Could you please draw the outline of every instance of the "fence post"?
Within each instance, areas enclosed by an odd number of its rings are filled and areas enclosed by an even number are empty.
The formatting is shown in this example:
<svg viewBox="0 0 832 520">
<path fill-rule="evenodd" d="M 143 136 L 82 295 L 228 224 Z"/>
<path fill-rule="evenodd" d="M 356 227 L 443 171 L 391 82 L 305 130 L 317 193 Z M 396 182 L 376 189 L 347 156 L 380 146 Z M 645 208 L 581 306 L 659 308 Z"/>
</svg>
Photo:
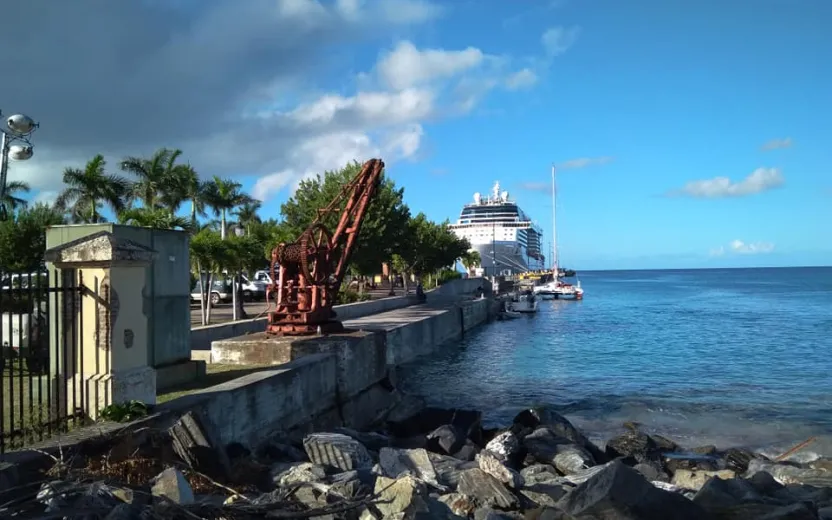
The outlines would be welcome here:
<svg viewBox="0 0 832 520">
<path fill-rule="evenodd" d="M 46 251 L 45 258 L 53 266 L 62 270 L 73 269 L 79 287 L 79 302 L 72 331 L 77 335 L 77 347 L 72 354 L 71 373 L 65 374 L 67 395 L 73 392 L 87 416 L 94 420 L 98 418 L 99 411 L 106 406 L 136 400 L 149 404 L 156 403 L 156 372 L 148 363 L 149 330 L 145 295 L 149 291 L 146 268 L 153 260 L 157 252 L 140 244 L 116 237 L 106 230 L 61 245 Z"/>
</svg>

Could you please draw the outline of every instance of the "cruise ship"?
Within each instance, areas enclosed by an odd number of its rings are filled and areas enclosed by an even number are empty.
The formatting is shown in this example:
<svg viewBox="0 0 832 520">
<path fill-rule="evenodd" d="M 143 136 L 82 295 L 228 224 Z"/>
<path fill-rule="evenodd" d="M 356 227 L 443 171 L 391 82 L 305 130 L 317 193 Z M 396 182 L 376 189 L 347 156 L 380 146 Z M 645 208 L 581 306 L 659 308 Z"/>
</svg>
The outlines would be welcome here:
<svg viewBox="0 0 832 520">
<path fill-rule="evenodd" d="M 482 276 L 511 275 L 545 268 L 545 259 L 541 249 L 541 229 L 531 221 L 514 201 L 510 200 L 507 191 L 500 191 L 500 185 L 497 181 L 493 187 L 491 196 L 484 196 L 479 193 L 474 193 L 473 202 L 464 206 L 457 222 L 450 226 L 457 236 L 468 239 L 473 250 L 478 251 L 481 258 Z"/>
</svg>

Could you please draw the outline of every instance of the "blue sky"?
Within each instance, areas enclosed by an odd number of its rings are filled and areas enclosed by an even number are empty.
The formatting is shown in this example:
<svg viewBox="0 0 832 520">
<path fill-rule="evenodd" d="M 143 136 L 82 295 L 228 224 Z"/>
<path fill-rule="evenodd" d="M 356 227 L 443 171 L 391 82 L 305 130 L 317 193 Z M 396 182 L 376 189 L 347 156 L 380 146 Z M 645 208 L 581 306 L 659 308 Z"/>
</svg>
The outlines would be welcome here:
<svg viewBox="0 0 832 520">
<path fill-rule="evenodd" d="M 814 265 L 832 265 L 829 224 L 832 213 L 832 126 L 829 122 L 832 115 L 832 3 L 821 0 L 663 1 L 655 0 L 463 1 L 434 4 L 435 11 L 418 13 L 420 22 L 396 24 L 395 13 L 386 13 L 394 26 L 376 38 L 356 39 L 321 48 L 299 82 L 270 82 L 281 94 L 247 101 L 249 112 L 306 113 L 306 124 L 336 123 L 347 116 L 362 93 L 408 92 L 442 76 L 445 83 L 431 83 L 434 106 L 422 109 L 423 100 L 402 95 L 388 99 L 372 120 L 367 116 L 353 129 L 370 143 L 353 144 L 353 149 L 380 151 L 388 163 L 388 173 L 403 188 L 409 206 L 438 220 L 454 219 L 475 191 L 488 191 L 496 179 L 551 236 L 550 198 L 546 191 L 552 162 L 558 164 L 558 233 L 561 262 L 578 269 Z M 207 148 L 181 146 L 201 171 L 237 176 L 248 190 L 264 194 L 264 216 L 274 216 L 299 176 L 312 171 L 285 165 L 303 162 L 317 140 L 305 142 L 275 140 L 270 149 L 294 146 L 298 153 L 261 168 L 263 161 L 211 170 L 209 163 L 218 161 Z M 432 78 L 409 76 L 415 69 L 383 68 L 384 57 L 406 55 L 404 44 L 411 45 L 416 66 L 426 68 L 428 52 L 436 51 Z M 315 149 L 312 165 L 332 165 L 350 155 L 325 139 Z M 443 69 L 439 62 L 442 53 L 457 53 L 457 69 Z M 390 130 L 403 105 L 411 107 L 399 130 Z M 312 121 L 325 98 L 338 107 Z M 266 172 L 272 172 L 270 189 L 254 187 Z M 479 65 L 465 68 L 466 55 Z"/>
<path fill-rule="evenodd" d="M 550 165 L 580 158 L 612 158 L 605 164 L 558 171 L 558 228 L 561 257 L 565 263 L 582 269 L 832 264 L 829 223 L 832 218 L 832 145 L 832 35 L 825 21 L 832 19 L 832 4 L 827 2 L 745 1 L 739 2 L 573 1 L 549 9 L 540 2 L 489 2 L 457 6 L 447 17 L 409 37 L 417 46 L 456 49 L 473 45 L 491 53 L 538 54 L 542 35 L 552 25 L 580 28 L 575 43 L 555 59 L 534 88 L 520 96 L 512 92 L 492 94 L 470 115 L 425 125 L 429 151 L 419 162 L 392 164 L 390 174 L 404 188 L 409 206 L 436 219 L 455 218 L 474 191 L 486 191 L 498 179 L 551 236 L 550 199 L 546 192 L 523 190 L 524 184 L 549 183 Z M 725 177 L 738 184 L 758 168 L 778 168 L 782 174 L 783 185 L 744 196 L 701 198 L 665 195 L 693 181 Z M 763 151 L 767 143 L 790 139 L 791 146 Z M 364 60 L 376 60 L 377 49 L 365 49 Z M 747 246 L 732 248 L 737 239 Z M 762 251 L 750 253 L 756 243 Z"/>
</svg>

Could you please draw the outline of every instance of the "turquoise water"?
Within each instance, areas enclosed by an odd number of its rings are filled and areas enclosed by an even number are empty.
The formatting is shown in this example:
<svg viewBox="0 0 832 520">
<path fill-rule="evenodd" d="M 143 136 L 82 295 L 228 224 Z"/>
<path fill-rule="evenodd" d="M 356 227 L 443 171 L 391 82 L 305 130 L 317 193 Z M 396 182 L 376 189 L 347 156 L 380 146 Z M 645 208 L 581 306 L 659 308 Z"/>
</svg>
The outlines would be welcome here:
<svg viewBox="0 0 832 520">
<path fill-rule="evenodd" d="M 403 388 L 421 394 L 435 405 L 482 409 L 491 423 L 509 420 L 518 409 L 531 404 L 547 404 L 567 415 L 596 438 L 604 438 L 619 430 L 623 421 L 634 420 L 688 444 L 744 445 L 775 450 L 819 435 L 810 451 L 832 452 L 832 268 L 759 269 L 581 272 L 584 301 L 541 301 L 539 313 L 514 320 L 489 323 L 471 333 L 458 345 L 445 347 L 439 355 L 419 360 L 401 370 Z"/>
</svg>

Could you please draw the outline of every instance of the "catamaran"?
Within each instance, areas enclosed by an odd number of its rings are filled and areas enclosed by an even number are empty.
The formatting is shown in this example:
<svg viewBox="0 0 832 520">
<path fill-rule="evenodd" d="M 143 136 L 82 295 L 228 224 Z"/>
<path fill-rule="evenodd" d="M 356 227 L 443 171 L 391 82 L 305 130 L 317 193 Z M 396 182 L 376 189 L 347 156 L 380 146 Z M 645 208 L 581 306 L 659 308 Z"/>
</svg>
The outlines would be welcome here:
<svg viewBox="0 0 832 520">
<path fill-rule="evenodd" d="M 552 274 L 553 278 L 551 282 L 534 287 L 533 292 L 545 298 L 581 300 L 584 292 L 579 281 L 574 285 L 563 282 L 560 280 L 558 264 L 556 224 L 556 197 L 555 166 L 553 165 L 551 170 L 552 174 L 552 213 L 553 265 Z"/>
</svg>

